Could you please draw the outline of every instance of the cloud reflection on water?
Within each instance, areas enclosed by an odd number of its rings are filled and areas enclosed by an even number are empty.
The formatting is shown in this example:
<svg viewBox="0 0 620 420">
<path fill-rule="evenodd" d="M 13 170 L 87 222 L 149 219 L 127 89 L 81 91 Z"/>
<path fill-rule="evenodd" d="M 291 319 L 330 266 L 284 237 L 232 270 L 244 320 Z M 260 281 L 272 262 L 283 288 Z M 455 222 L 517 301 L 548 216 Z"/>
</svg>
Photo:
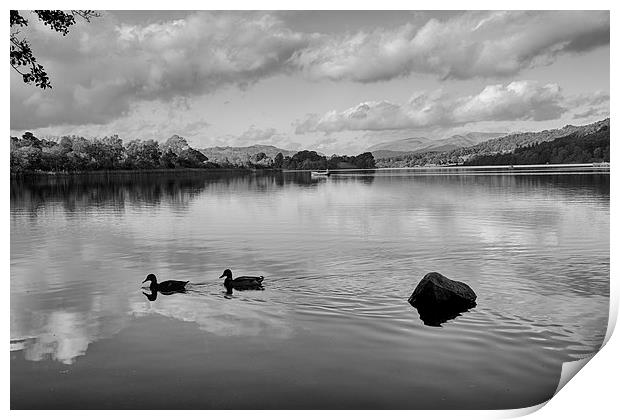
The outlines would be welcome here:
<svg viewBox="0 0 620 420">
<path fill-rule="evenodd" d="M 609 291 L 609 178 L 572 177 L 398 177 L 335 177 L 326 182 L 313 182 L 307 174 L 223 176 L 131 176 L 117 178 L 104 176 L 81 183 L 72 178 L 31 184 L 15 181 L 11 188 L 11 326 L 12 350 L 23 350 L 26 360 L 56 360 L 68 365 L 87 352 L 90 343 L 112 337 L 137 317 L 157 314 L 195 324 L 203 332 L 220 336 L 289 339 L 296 333 L 295 305 L 310 302 L 340 313 L 346 304 L 358 309 L 362 292 L 374 308 L 386 291 L 402 293 L 404 306 L 414 284 L 426 271 L 439 270 L 460 280 L 470 279 L 481 293 L 481 310 L 493 309 L 498 314 L 513 314 L 509 321 L 569 330 L 557 334 L 597 344 Z M 163 278 L 176 278 L 204 284 L 186 295 L 164 296 L 151 303 L 139 292 L 139 285 L 149 271 Z M 226 300 L 218 277 L 227 266 L 241 275 L 259 270 L 267 277 L 266 293 L 240 293 Z M 282 284 L 270 284 L 270 274 L 282 280 Z M 505 322 L 499 315 L 491 321 Z"/>
</svg>

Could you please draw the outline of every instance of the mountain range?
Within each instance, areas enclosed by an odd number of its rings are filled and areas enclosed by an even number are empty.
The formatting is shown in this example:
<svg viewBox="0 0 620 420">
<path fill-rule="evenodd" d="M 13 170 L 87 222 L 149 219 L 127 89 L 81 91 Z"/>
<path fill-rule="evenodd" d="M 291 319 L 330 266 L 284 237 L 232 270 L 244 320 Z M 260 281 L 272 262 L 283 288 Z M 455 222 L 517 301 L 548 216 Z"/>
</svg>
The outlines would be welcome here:
<svg viewBox="0 0 620 420">
<path fill-rule="evenodd" d="M 394 157 L 405 154 L 431 152 L 443 152 L 453 150 L 462 147 L 472 146 L 490 139 L 505 136 L 507 133 L 483 132 L 471 132 L 466 134 L 454 135 L 446 138 L 438 139 L 430 139 L 426 137 L 414 137 L 403 139 L 384 142 L 372 146 L 368 149 L 376 159 Z"/>
<path fill-rule="evenodd" d="M 227 161 L 231 163 L 238 161 L 246 162 L 260 153 L 264 153 L 269 158 L 273 159 L 278 153 L 282 153 L 283 157 L 294 155 L 296 152 L 278 148 L 274 146 L 257 144 L 255 145 L 241 147 L 223 146 L 219 146 L 199 149 L 209 160 L 209 162 L 220 163 Z"/>
<path fill-rule="evenodd" d="M 511 134 L 481 142 L 472 146 L 458 148 L 448 151 L 429 151 L 401 153 L 400 155 L 381 158 L 376 157 L 378 167 L 403 167 L 433 165 L 462 164 L 480 156 L 485 156 L 503 153 L 509 153 L 521 148 L 555 140 L 569 136 L 576 139 L 591 135 L 605 129 L 609 129 L 611 119 L 607 118 L 584 126 L 567 125 L 561 128 L 541 131 Z"/>
</svg>

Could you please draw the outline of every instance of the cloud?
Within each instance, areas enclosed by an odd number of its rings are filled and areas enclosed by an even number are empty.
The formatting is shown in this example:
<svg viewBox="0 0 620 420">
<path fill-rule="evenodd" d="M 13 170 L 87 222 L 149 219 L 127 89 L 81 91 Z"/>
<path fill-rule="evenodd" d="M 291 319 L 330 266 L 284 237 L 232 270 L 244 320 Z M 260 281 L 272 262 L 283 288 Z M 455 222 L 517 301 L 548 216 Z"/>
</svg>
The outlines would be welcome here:
<svg viewBox="0 0 620 420">
<path fill-rule="evenodd" d="M 496 120 L 501 121 L 526 120 L 541 121 L 559 118 L 566 110 L 563 104 L 564 98 L 561 92 L 559 85 L 555 84 L 540 85 L 534 82 L 526 81 L 519 81 L 504 85 L 493 85 L 485 87 L 479 94 L 457 102 L 457 106 L 453 109 L 452 118 L 454 122 L 461 123 Z"/>
<path fill-rule="evenodd" d="M 330 137 L 325 137 L 323 138 L 318 140 L 306 147 L 310 150 L 316 150 L 323 151 L 328 150 L 338 143 L 338 139 Z"/>
<path fill-rule="evenodd" d="M 582 112 L 576 113 L 573 116 L 574 119 L 583 119 L 596 117 L 598 118 L 609 114 L 607 113 L 603 110 L 599 108 L 591 108 L 587 110 Z"/>
<path fill-rule="evenodd" d="M 190 139 L 201 138 L 207 130 L 213 125 L 204 119 L 202 113 L 187 111 L 196 107 L 193 103 L 176 99 L 166 102 L 160 100 L 152 101 L 145 101 L 130 104 L 128 111 L 123 115 L 109 122 L 98 124 L 94 123 L 86 124 L 60 124 L 44 128 L 34 128 L 36 134 L 47 138 L 57 136 L 74 134 L 86 137 L 102 137 L 117 134 L 126 141 L 134 139 L 153 139 L 159 141 L 164 141 L 174 134 Z M 24 129 L 12 129 L 12 134 L 22 135 Z"/>
<path fill-rule="evenodd" d="M 453 97 L 439 90 L 428 93 L 416 93 L 406 104 L 399 104 L 388 101 L 375 101 L 363 102 L 342 112 L 331 111 L 321 116 L 313 114 L 296 124 L 296 133 L 321 132 L 328 133 L 349 130 L 392 130 L 461 125 L 474 122 L 528 120 L 536 121 L 557 119 L 567 110 L 564 104 L 566 100 L 557 84 L 542 85 L 532 81 L 516 81 L 505 85 L 499 84 L 486 86 L 480 93 L 471 96 Z"/>
<path fill-rule="evenodd" d="M 394 29 L 379 28 L 371 32 L 360 32 L 327 39 L 320 45 L 313 45 L 295 54 L 295 62 L 308 76 L 315 79 L 350 80 L 367 83 L 387 80 L 416 73 L 435 75 L 443 79 L 467 79 L 479 77 L 503 77 L 517 75 L 522 69 L 552 63 L 558 55 L 583 52 L 609 43 L 610 19 L 608 11 L 594 12 L 572 11 L 512 12 L 470 12 L 445 20 L 431 19 L 419 28 L 409 23 Z"/>
<path fill-rule="evenodd" d="M 245 146 L 249 146 L 259 144 L 263 144 L 272 145 L 280 147 L 284 144 L 288 143 L 289 139 L 285 133 L 279 131 L 274 128 L 259 128 L 254 125 L 250 125 L 245 131 L 238 135 L 228 134 L 221 135 L 208 138 L 204 143 L 213 146 L 234 146 L 238 147 Z"/>
<path fill-rule="evenodd" d="M 591 119 L 602 119 L 610 116 L 610 96 L 608 93 L 601 91 L 597 91 L 586 95 L 584 94 L 576 95 L 571 98 L 569 102 L 574 112 L 572 118 L 580 120 Z"/>
<path fill-rule="evenodd" d="M 237 142 L 245 144 L 252 144 L 267 140 L 269 140 L 274 136 L 278 134 L 277 130 L 274 128 L 260 129 L 252 125 L 247 130 L 237 137 Z"/>
<path fill-rule="evenodd" d="M 236 85 L 244 89 L 258 80 L 285 71 L 293 53 L 307 46 L 313 36 L 295 32 L 287 28 L 277 19 L 267 14 L 215 13 L 197 12 L 183 19 L 141 26 L 119 23 L 109 14 L 91 24 L 76 28 L 65 38 L 50 36 L 51 31 L 42 29 L 32 18 L 32 26 L 26 34 L 32 43 L 41 63 L 45 65 L 52 79 L 53 90 L 43 91 L 24 85 L 16 74 L 12 74 L 11 104 L 11 125 L 13 129 L 42 127 L 53 124 L 71 124 L 104 123 L 127 113 L 134 101 L 167 100 L 207 93 L 226 85 Z"/>
<path fill-rule="evenodd" d="M 282 74 L 304 77 L 315 80 L 343 80 L 367 83 L 388 80 L 413 74 L 428 74 L 439 78 L 462 79 L 512 76 L 527 68 L 552 63 L 559 55 L 584 52 L 609 43 L 609 11 L 511 12 L 468 12 L 445 19 L 431 19 L 422 24 L 407 24 L 394 28 L 383 27 L 344 34 L 302 32 L 287 26 L 278 16 L 265 12 L 194 12 L 181 19 L 152 23 L 123 23 L 112 14 L 75 26 L 66 37 L 61 37 L 32 18 L 24 33 L 32 42 L 35 54 L 51 76 L 53 89 L 44 91 L 23 84 L 15 71 L 11 76 L 11 128 L 16 130 L 61 125 L 103 124 L 128 115 L 136 103 L 147 101 L 168 101 L 211 93 L 226 86 L 236 86 L 244 90 L 263 79 Z"/>
</svg>

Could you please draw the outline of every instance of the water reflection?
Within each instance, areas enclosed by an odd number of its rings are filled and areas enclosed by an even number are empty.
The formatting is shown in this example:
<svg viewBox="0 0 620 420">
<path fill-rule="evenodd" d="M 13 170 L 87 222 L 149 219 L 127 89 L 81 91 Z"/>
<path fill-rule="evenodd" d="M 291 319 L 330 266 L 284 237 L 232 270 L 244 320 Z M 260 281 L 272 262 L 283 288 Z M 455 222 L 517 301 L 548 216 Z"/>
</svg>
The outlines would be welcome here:
<svg viewBox="0 0 620 420">
<path fill-rule="evenodd" d="M 324 398 L 354 389 L 351 402 L 380 397 L 359 385 L 387 380 L 384 402 L 401 398 L 390 389 L 418 389 L 421 401 L 445 394 L 462 404 L 493 394 L 506 406 L 518 396 L 534 402 L 533 389 L 552 368 L 597 349 L 605 334 L 609 296 L 609 176 L 600 174 L 527 176 L 481 175 L 405 176 L 398 173 L 338 174 L 327 180 L 312 180 L 308 173 L 270 174 L 132 174 L 11 180 L 11 326 L 12 378 L 27 377 L 27 372 L 54 372 L 53 363 L 81 365 L 89 382 L 110 377 L 93 369 L 91 363 L 118 363 L 118 371 L 130 372 L 143 361 L 143 343 L 158 343 L 167 350 L 147 355 L 158 362 L 170 354 L 212 362 L 192 367 L 199 378 L 214 377 L 216 381 L 240 379 L 233 386 L 250 393 L 244 372 L 217 371 L 231 358 L 250 361 L 243 368 L 267 383 L 282 369 L 297 383 L 284 382 L 283 395 L 315 395 L 317 383 L 323 384 Z M 414 281 L 430 271 L 439 271 L 452 278 L 467 279 L 479 296 L 479 307 L 456 317 L 416 316 L 406 301 Z M 260 272 L 270 281 L 263 291 L 241 291 L 227 297 L 219 276 L 227 265 L 242 273 Z M 137 285 L 151 270 L 164 278 L 179 278 L 191 281 L 187 293 L 161 296 Z M 183 348 L 165 339 L 153 318 L 174 320 L 174 330 L 193 335 L 204 347 Z M 52 376 L 49 381 L 74 392 L 86 383 Z M 145 386 L 162 386 L 169 373 L 157 371 L 160 382 L 150 375 Z M 454 372 L 477 383 L 476 394 L 463 393 L 472 384 L 454 379 Z M 424 377 L 437 378 L 437 389 L 426 392 Z M 144 326 L 137 337 L 122 334 L 138 325 Z M 513 395 L 497 396 L 494 390 L 508 388 L 508 379 Z M 372 371 L 393 373 L 374 378 Z M 443 329 L 427 328 L 424 324 L 440 324 Z M 231 340 L 225 351 L 219 347 L 224 340 Z M 16 360 L 36 362 L 25 366 Z"/>
<path fill-rule="evenodd" d="M 161 295 L 167 296 L 175 294 L 184 294 L 188 292 L 184 291 L 166 291 L 168 292 L 159 291 L 156 289 L 149 289 L 146 291 L 142 291 L 143 295 L 146 296 L 149 301 L 155 301 L 157 298 L 158 294 L 163 294 Z"/>
<path fill-rule="evenodd" d="M 472 309 L 441 307 L 427 307 L 423 306 L 419 307 L 414 306 L 418 313 L 420 318 L 426 326 L 437 327 L 441 327 L 445 323 L 458 317 Z M 472 307 L 476 307 L 475 303 Z"/>
<path fill-rule="evenodd" d="M 38 209 L 59 201 L 67 212 L 83 211 L 104 206 L 106 210 L 122 211 L 128 203 L 134 206 L 157 206 L 165 204 L 179 211 L 185 210 L 192 199 L 208 189 L 210 194 L 224 191 L 251 190 L 258 194 L 288 185 L 311 188 L 316 186 L 309 174 L 304 172 L 283 174 L 279 172 L 258 173 L 217 171 L 213 172 L 168 172 L 147 174 L 143 173 L 96 173 L 80 175 L 39 176 L 15 177 L 11 178 L 11 201 L 17 207 L 36 216 Z"/>
<path fill-rule="evenodd" d="M 55 310 L 46 313 L 38 311 L 32 315 L 32 319 L 24 320 L 18 325 L 13 324 L 13 313 L 11 332 L 12 337 L 11 344 L 12 350 L 24 350 L 24 359 L 32 361 L 54 360 L 66 365 L 72 364 L 78 356 L 85 355 L 90 344 L 98 340 L 111 337 L 120 331 L 127 324 L 128 318 L 125 314 L 103 314 L 95 310 L 86 313 L 67 310 Z"/>
<path fill-rule="evenodd" d="M 230 336 L 251 337 L 262 336 L 271 339 L 283 339 L 289 337 L 293 331 L 293 327 L 287 320 L 291 309 L 285 305 L 274 303 L 267 304 L 249 295 L 237 295 L 235 299 L 229 299 L 219 290 L 207 293 L 200 290 L 189 292 L 185 294 L 174 294 L 161 299 L 140 303 L 134 303 L 130 313 L 135 316 L 160 315 L 186 322 L 195 323 L 200 330 L 220 336 Z"/>
</svg>

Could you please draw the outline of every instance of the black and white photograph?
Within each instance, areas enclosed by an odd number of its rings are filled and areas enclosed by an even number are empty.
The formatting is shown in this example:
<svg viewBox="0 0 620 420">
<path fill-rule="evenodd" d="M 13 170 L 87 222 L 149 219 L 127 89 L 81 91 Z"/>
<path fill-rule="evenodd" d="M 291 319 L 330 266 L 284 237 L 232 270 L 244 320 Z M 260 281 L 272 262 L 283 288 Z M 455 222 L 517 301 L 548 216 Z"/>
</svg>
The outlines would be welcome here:
<svg viewBox="0 0 620 420">
<path fill-rule="evenodd" d="M 260 4 L 225 10 L 37 10 L 10 1 L 10 112 L 10 145 L 5 147 L 10 167 L 6 263 L 10 294 L 10 410 L 513 410 L 545 405 L 562 386 L 563 366 L 602 352 L 614 316 L 610 311 L 610 10 L 251 10 Z"/>
</svg>

